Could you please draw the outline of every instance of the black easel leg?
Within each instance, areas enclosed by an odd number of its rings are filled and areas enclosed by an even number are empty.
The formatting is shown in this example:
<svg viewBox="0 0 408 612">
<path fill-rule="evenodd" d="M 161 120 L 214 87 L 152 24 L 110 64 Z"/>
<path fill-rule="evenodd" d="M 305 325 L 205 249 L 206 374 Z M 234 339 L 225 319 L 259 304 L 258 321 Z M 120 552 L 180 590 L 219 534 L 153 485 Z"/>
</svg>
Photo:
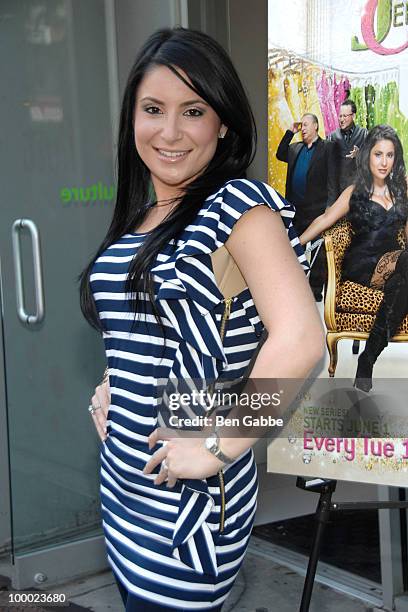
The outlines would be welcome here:
<svg viewBox="0 0 408 612">
<path fill-rule="evenodd" d="M 310 604 L 315 577 L 321 546 L 322 539 L 325 527 L 329 519 L 331 506 L 331 499 L 333 492 L 331 486 L 327 486 L 322 489 L 315 516 L 316 524 L 312 547 L 307 569 L 299 612 L 308 612 Z"/>
<path fill-rule="evenodd" d="M 401 554 L 403 577 L 403 587 L 405 592 L 408 588 L 408 554 L 407 539 L 408 535 L 407 524 L 407 512 L 406 508 L 400 508 L 400 524 L 401 546 Z M 399 500 L 402 502 L 406 502 L 406 492 L 404 488 L 399 488 L 398 492 L 399 496 Z"/>
</svg>

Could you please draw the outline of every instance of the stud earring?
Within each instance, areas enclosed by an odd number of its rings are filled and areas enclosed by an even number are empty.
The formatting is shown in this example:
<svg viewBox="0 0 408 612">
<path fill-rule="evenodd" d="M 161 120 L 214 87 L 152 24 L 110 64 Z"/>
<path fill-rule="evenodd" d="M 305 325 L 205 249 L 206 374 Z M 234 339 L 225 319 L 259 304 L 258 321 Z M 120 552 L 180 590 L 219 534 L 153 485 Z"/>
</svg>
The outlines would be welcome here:
<svg viewBox="0 0 408 612">
<path fill-rule="evenodd" d="M 225 136 L 225 132 L 219 132 L 218 137 L 218 138 L 223 139 Z"/>
</svg>

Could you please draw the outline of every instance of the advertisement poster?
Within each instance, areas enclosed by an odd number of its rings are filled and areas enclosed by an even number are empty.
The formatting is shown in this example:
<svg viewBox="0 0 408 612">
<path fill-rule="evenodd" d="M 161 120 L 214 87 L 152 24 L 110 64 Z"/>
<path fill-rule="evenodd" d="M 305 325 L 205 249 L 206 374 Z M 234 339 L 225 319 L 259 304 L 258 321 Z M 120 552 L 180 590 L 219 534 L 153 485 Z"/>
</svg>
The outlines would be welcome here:
<svg viewBox="0 0 408 612">
<path fill-rule="evenodd" d="M 288 163 L 277 158 L 278 149 L 287 130 L 294 132 L 288 137 L 291 143 L 302 142 L 303 133 L 294 129 L 305 113 L 311 113 L 318 119 L 318 135 L 325 141 L 340 128 L 339 117 L 351 108 L 341 104 L 350 99 L 356 104 L 355 125 L 368 131 L 376 125 L 389 125 L 395 130 L 401 142 L 406 166 L 408 161 L 408 3 L 391 0 L 292 0 L 289 8 L 286 0 L 269 0 L 268 35 L 268 182 L 285 196 Z M 273 441 L 268 447 L 268 471 L 275 472 L 408 487 L 408 439 L 404 408 L 392 406 L 394 424 L 400 422 L 401 427 L 384 425 L 384 414 L 351 439 L 341 434 L 345 427 L 335 428 L 348 411 L 339 402 L 323 401 L 320 392 L 313 393 L 313 387 L 299 402 L 297 413 L 287 427 L 285 435 Z M 369 333 L 374 318 L 354 313 L 347 316 L 356 322 L 356 330 Z M 408 362 L 408 320 L 406 316 L 399 331 L 400 349 L 405 352 Z M 374 404 L 380 402 L 382 413 L 386 402 L 393 402 L 387 395 L 393 381 L 381 380 L 386 394 L 374 396 Z M 393 377 L 403 383 L 408 371 L 401 359 Z M 337 306 L 341 289 L 338 282 L 332 301 Z M 379 305 L 383 293 L 378 292 L 374 296 Z M 399 397 L 408 397 L 406 388 Z M 329 377 L 326 369 L 319 376 Z M 348 339 L 348 350 L 351 356 L 351 343 Z M 328 428 L 327 417 L 333 420 Z M 360 341 L 360 354 L 364 346 Z M 353 380 L 348 381 L 351 390 Z"/>
</svg>

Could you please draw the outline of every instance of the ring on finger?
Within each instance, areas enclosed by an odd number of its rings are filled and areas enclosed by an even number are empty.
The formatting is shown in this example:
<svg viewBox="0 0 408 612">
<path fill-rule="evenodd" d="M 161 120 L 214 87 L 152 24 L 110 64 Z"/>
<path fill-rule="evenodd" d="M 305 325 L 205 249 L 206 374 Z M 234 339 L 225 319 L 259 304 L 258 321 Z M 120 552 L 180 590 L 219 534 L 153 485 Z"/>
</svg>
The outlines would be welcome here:
<svg viewBox="0 0 408 612">
<path fill-rule="evenodd" d="M 92 404 L 91 403 L 88 407 L 88 410 L 92 416 L 98 409 L 101 409 L 101 405 L 99 404 L 96 406 L 95 406 Z"/>
<path fill-rule="evenodd" d="M 166 459 L 163 459 L 162 462 L 162 467 L 168 471 L 169 467 Z"/>
</svg>

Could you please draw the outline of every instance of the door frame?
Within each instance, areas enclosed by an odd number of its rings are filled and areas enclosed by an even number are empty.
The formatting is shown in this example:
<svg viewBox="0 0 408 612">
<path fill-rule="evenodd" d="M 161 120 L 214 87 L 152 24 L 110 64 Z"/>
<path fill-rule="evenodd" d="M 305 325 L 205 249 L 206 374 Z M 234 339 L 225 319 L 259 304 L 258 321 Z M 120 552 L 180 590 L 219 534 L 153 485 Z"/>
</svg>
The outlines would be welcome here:
<svg viewBox="0 0 408 612">
<path fill-rule="evenodd" d="M 0 497 L 0 575 L 4 575 L 10 578 L 10 572 L 12 561 L 12 525 L 10 485 L 10 467 L 8 429 L 8 415 L 7 398 L 5 352 L 3 327 L 4 323 L 3 293 L 1 259 L 0 258 L 0 374 L 1 372 L 0 381 L 0 482 L 4 483 L 4 489 L 2 486 L 2 493 Z M 11 236 L 10 238 L 10 249 L 11 247 Z"/>
</svg>

